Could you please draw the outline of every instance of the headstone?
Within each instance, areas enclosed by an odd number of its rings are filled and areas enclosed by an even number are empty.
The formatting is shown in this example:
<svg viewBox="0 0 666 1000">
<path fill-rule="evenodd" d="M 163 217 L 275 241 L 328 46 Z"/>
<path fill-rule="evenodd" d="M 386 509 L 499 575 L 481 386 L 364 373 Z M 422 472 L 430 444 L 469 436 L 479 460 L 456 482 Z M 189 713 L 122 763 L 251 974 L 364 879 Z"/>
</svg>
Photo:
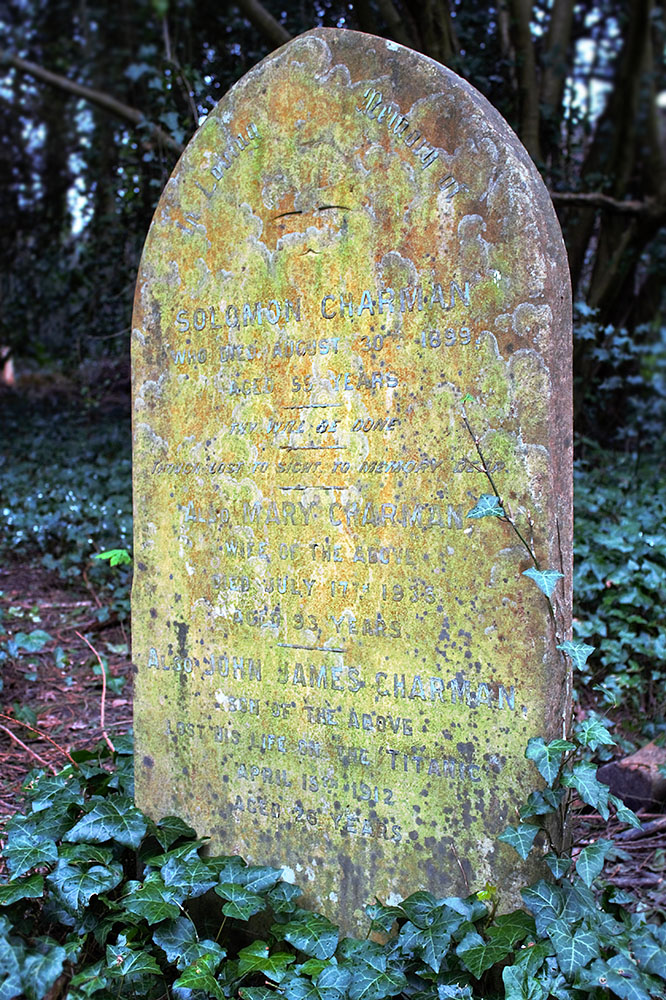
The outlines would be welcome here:
<svg viewBox="0 0 666 1000">
<path fill-rule="evenodd" d="M 289 43 L 249 72 L 211 112 L 181 157 L 157 208 L 142 257 L 133 322 L 135 569 L 133 598 L 137 800 L 154 817 L 177 813 L 210 838 L 213 850 L 284 868 L 306 891 L 306 901 L 352 931 L 368 925 L 362 907 L 376 896 L 388 903 L 422 887 L 442 896 L 496 884 L 508 906 L 525 876 L 512 849 L 496 840 L 534 784 L 535 772 L 523 755 L 530 736 L 561 737 L 569 712 L 568 671 L 556 645 L 566 635 L 571 565 L 571 410 L 570 295 L 565 252 L 552 204 L 535 168 L 504 120 L 472 86 L 424 56 L 382 39 L 345 30 L 317 29 Z M 534 566 L 528 546 L 541 566 L 564 573 L 554 595 L 557 632 L 544 595 L 523 572 Z M 512 520 L 467 516 L 495 488 Z"/>
</svg>

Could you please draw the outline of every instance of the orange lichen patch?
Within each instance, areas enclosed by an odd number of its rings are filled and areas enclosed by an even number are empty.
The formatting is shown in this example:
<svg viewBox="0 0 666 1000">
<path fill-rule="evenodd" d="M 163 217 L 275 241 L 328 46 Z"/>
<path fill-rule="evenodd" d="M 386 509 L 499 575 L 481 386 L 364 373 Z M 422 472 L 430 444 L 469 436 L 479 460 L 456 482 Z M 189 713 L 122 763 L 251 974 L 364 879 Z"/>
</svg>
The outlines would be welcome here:
<svg viewBox="0 0 666 1000">
<path fill-rule="evenodd" d="M 499 115 L 466 83 L 419 54 L 351 32 L 317 28 L 262 62 L 219 104 L 187 148 L 160 202 L 144 251 L 133 322 L 136 542 L 134 617 L 138 799 L 152 815 L 179 812 L 218 848 L 258 862 L 287 865 L 307 887 L 309 901 L 354 931 L 371 887 L 382 899 L 426 886 L 438 894 L 498 882 L 508 906 L 518 880 L 513 857 L 495 840 L 533 779 L 523 753 L 529 736 L 559 736 L 568 719 L 566 672 L 543 595 L 522 574 L 532 559 L 508 520 L 467 518 L 478 497 L 497 487 L 516 526 L 543 566 L 571 569 L 570 308 L 565 255 L 552 207 L 534 168 Z M 557 596 L 557 630 L 564 637 L 569 616 L 568 589 Z"/>
</svg>

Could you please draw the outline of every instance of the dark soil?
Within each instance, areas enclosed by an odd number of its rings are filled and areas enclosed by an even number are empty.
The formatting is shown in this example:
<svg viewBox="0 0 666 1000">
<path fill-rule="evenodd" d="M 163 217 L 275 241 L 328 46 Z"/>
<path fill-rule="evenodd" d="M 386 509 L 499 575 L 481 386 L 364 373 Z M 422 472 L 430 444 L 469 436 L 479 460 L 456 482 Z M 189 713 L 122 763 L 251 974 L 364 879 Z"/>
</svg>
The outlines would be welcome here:
<svg viewBox="0 0 666 1000">
<path fill-rule="evenodd" d="M 132 670 L 127 632 L 118 621 L 99 622 L 96 612 L 101 602 L 83 580 L 78 588 L 64 587 L 57 575 L 38 565 L 17 564 L 0 567 L 0 647 L 19 632 L 30 633 L 38 629 L 47 632 L 52 638 L 38 654 L 21 651 L 15 658 L 7 657 L 0 666 L 4 686 L 0 693 L 0 822 L 22 806 L 21 785 L 32 768 L 45 768 L 56 771 L 66 765 L 71 751 L 92 748 L 103 736 L 103 728 L 112 742 L 114 734 L 127 732 L 132 722 Z M 105 695 L 97 656 L 81 636 L 108 662 L 108 683 Z"/>
</svg>

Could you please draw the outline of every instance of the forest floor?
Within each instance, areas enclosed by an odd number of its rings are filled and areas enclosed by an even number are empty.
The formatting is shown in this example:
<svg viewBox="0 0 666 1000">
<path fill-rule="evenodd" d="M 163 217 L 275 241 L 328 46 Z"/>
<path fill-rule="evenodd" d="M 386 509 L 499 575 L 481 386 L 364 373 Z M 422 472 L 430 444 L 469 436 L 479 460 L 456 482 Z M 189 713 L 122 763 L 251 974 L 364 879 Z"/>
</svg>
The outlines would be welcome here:
<svg viewBox="0 0 666 1000">
<path fill-rule="evenodd" d="M 37 564 L 18 563 L 0 568 L 0 644 L 22 633 L 44 630 L 51 637 L 41 650 L 8 659 L 3 666 L 4 687 L 0 694 L 0 840 L 4 822 L 22 807 L 22 784 L 32 769 L 61 770 L 72 751 L 93 749 L 105 735 L 113 743 L 114 736 L 132 729 L 132 668 L 128 633 L 118 621 L 99 622 L 96 612 L 100 605 L 99 595 L 83 579 L 78 587 L 64 586 L 58 575 Z M 633 830 L 612 820 L 608 822 L 577 800 L 572 801 L 574 851 L 602 837 L 614 840 L 618 851 L 616 859 L 607 864 L 605 874 L 611 886 L 632 891 L 642 911 L 666 921 L 666 814 L 640 812 L 641 830 Z M 98 657 L 102 657 L 108 668 L 105 686 Z"/>
<path fill-rule="evenodd" d="M 4 685 L 0 695 L 0 822 L 22 806 L 21 786 L 29 772 L 36 767 L 56 771 L 65 766 L 72 751 L 92 749 L 106 733 L 112 742 L 114 735 L 127 732 L 132 726 L 132 667 L 129 650 L 129 637 L 119 621 L 100 622 L 95 612 L 101 603 L 97 594 L 82 581 L 81 587 L 64 586 L 58 575 L 37 564 L 14 563 L 0 568 L 0 645 L 20 633 L 28 634 L 40 629 L 51 637 L 38 652 L 25 652 L 4 662 L 2 673 Z M 104 685 L 98 654 L 109 667 Z"/>
</svg>

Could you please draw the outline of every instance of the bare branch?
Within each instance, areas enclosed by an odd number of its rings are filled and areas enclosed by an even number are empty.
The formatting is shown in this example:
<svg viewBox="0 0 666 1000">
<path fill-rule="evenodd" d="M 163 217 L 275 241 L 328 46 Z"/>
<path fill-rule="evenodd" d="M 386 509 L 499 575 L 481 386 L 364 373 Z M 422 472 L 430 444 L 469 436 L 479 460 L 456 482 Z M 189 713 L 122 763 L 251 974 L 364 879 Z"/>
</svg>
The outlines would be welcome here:
<svg viewBox="0 0 666 1000">
<path fill-rule="evenodd" d="M 28 61 L 7 51 L 0 50 L 0 64 L 7 63 L 24 73 L 83 99 L 136 126 L 144 126 L 149 134 L 169 148 L 179 153 L 183 151 L 183 146 L 158 125 L 147 120 L 142 112 L 124 103 L 105 93 L 75 82 L 59 74 L 54 73 L 37 64 Z"/>
<path fill-rule="evenodd" d="M 292 39 L 292 35 L 272 15 L 259 0 L 236 0 L 237 5 L 246 18 L 261 31 L 265 38 L 277 47 L 282 46 Z"/>
<path fill-rule="evenodd" d="M 21 740 L 9 729 L 5 725 L 0 725 L 0 730 L 4 731 L 11 739 L 41 765 L 49 769 L 53 775 L 57 774 L 57 771 L 55 767 L 39 755 Z"/>
<path fill-rule="evenodd" d="M 621 214 L 655 216 L 666 215 L 666 206 L 662 205 L 655 199 L 648 199 L 644 201 L 628 200 L 619 200 L 606 195 L 600 192 L 550 192 L 550 196 L 554 203 L 558 203 L 566 205 L 578 205 L 582 207 L 601 208 Z"/>
</svg>

